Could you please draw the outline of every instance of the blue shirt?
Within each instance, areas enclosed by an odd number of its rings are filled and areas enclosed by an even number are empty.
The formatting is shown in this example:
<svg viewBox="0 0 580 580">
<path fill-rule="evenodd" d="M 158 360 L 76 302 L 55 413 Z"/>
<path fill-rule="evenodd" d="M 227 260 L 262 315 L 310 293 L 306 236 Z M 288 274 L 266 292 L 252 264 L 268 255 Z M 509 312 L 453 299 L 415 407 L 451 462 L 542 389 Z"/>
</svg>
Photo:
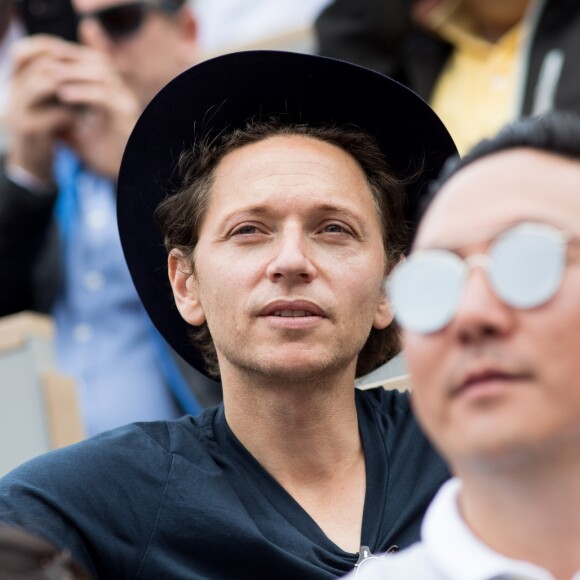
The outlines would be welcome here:
<svg viewBox="0 0 580 580">
<path fill-rule="evenodd" d="M 136 292 L 123 256 L 117 225 L 114 184 L 109 180 L 82 170 L 73 155 L 61 152 L 56 171 L 59 182 L 58 212 L 61 229 L 64 270 L 63 285 L 53 313 L 56 325 L 57 360 L 60 370 L 77 380 L 82 415 L 87 433 L 91 435 L 129 422 L 176 418 L 182 414 L 176 403 L 162 369 L 153 337 L 155 331 Z"/>
</svg>

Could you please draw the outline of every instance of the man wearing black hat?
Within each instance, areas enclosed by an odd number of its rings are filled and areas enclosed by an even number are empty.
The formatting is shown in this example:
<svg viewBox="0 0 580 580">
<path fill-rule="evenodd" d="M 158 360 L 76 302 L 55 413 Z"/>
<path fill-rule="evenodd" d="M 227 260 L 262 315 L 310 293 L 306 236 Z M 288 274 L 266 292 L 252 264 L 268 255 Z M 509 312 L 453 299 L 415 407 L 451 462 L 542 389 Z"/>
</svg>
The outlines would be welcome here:
<svg viewBox="0 0 580 580">
<path fill-rule="evenodd" d="M 97 576 L 107 578 L 336 578 L 373 553 L 414 543 L 425 507 L 449 473 L 415 423 L 406 394 L 382 389 L 355 390 L 354 379 L 384 363 L 399 351 L 397 331 L 383 287 L 385 276 L 404 254 L 424 187 L 456 147 L 432 110 L 410 90 L 375 72 L 329 58 L 261 50 L 222 56 L 193 67 L 166 86 L 145 110 L 129 140 L 122 163 L 118 192 L 118 216 L 123 248 L 136 288 L 154 324 L 175 350 L 200 371 L 221 379 L 225 402 L 199 415 L 170 422 L 140 423 L 112 431 L 23 465 L 0 481 L 0 519 L 32 529 L 70 552 Z M 357 87 L 352 95 L 344 87 Z"/>
</svg>

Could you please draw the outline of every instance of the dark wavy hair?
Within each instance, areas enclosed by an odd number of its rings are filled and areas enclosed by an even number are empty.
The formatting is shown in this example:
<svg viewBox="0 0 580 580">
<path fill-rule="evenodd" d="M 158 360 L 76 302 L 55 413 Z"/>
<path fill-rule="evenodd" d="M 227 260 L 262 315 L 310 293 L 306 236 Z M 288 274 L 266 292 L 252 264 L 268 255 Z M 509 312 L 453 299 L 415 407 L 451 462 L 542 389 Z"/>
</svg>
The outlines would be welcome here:
<svg viewBox="0 0 580 580">
<path fill-rule="evenodd" d="M 163 236 L 167 251 L 176 250 L 190 259 L 191 275 L 195 275 L 194 253 L 199 237 L 200 228 L 207 211 L 217 166 L 221 159 L 233 150 L 275 135 L 301 135 L 319 139 L 339 147 L 351 155 L 362 167 L 380 219 L 385 256 L 385 276 L 404 253 L 408 245 L 409 229 L 404 217 L 406 180 L 396 176 L 390 168 L 375 138 L 355 127 L 347 126 L 317 126 L 288 123 L 276 116 L 265 120 L 248 121 L 244 127 L 228 132 L 195 144 L 194 148 L 182 154 L 178 164 L 178 181 L 181 185 L 175 194 L 168 197 L 158 206 L 155 216 Z M 391 359 L 400 352 L 399 331 L 395 322 L 383 330 L 372 328 L 357 361 L 356 377 L 365 375 Z M 208 373 L 215 378 L 220 377 L 216 351 L 207 324 L 198 327 L 193 327 L 190 333 L 193 344 L 203 355 Z"/>
</svg>

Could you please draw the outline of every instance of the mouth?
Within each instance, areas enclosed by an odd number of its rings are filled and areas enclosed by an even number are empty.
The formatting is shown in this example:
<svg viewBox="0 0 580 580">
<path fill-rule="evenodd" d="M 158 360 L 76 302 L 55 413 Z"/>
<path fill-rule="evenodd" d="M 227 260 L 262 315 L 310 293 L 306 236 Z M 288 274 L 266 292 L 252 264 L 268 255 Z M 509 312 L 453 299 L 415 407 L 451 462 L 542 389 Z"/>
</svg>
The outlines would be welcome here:
<svg viewBox="0 0 580 580">
<path fill-rule="evenodd" d="M 451 393 L 453 397 L 459 396 L 468 393 L 478 393 L 490 395 L 499 393 L 500 391 L 511 388 L 517 383 L 529 379 L 530 373 L 516 373 L 495 369 L 489 369 L 470 373 L 469 373 Z"/>
<path fill-rule="evenodd" d="M 315 315 L 305 310 L 277 310 L 271 315 L 278 317 L 308 317 Z"/>
<path fill-rule="evenodd" d="M 268 305 L 260 312 L 260 316 L 266 317 L 289 318 L 308 318 L 312 317 L 325 318 L 327 317 L 326 313 L 317 305 L 308 301 L 301 300 L 299 301 L 282 301 L 278 300 Z"/>
<path fill-rule="evenodd" d="M 306 329 L 316 327 L 323 320 L 328 318 L 327 313 L 317 305 L 308 301 L 303 300 L 295 301 L 288 301 L 278 300 L 266 306 L 259 314 L 260 318 L 266 320 L 274 328 L 289 330 L 293 330 Z"/>
</svg>

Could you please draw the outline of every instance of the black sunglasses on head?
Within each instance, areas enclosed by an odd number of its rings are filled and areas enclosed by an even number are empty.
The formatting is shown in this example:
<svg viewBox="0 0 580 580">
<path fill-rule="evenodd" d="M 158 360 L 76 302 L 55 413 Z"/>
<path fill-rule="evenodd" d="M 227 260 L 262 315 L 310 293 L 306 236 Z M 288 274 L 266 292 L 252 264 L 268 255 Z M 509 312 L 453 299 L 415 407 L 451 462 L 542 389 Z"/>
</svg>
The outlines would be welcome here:
<svg viewBox="0 0 580 580">
<path fill-rule="evenodd" d="M 78 18 L 79 22 L 85 19 L 92 19 L 96 20 L 101 28 L 111 40 L 116 41 L 125 39 L 136 33 L 140 28 L 144 22 L 147 15 L 152 11 L 160 11 L 168 13 L 175 12 L 184 3 L 178 1 L 153 3 L 145 1 L 134 1 L 115 5 L 89 12 L 78 13 Z"/>
</svg>

